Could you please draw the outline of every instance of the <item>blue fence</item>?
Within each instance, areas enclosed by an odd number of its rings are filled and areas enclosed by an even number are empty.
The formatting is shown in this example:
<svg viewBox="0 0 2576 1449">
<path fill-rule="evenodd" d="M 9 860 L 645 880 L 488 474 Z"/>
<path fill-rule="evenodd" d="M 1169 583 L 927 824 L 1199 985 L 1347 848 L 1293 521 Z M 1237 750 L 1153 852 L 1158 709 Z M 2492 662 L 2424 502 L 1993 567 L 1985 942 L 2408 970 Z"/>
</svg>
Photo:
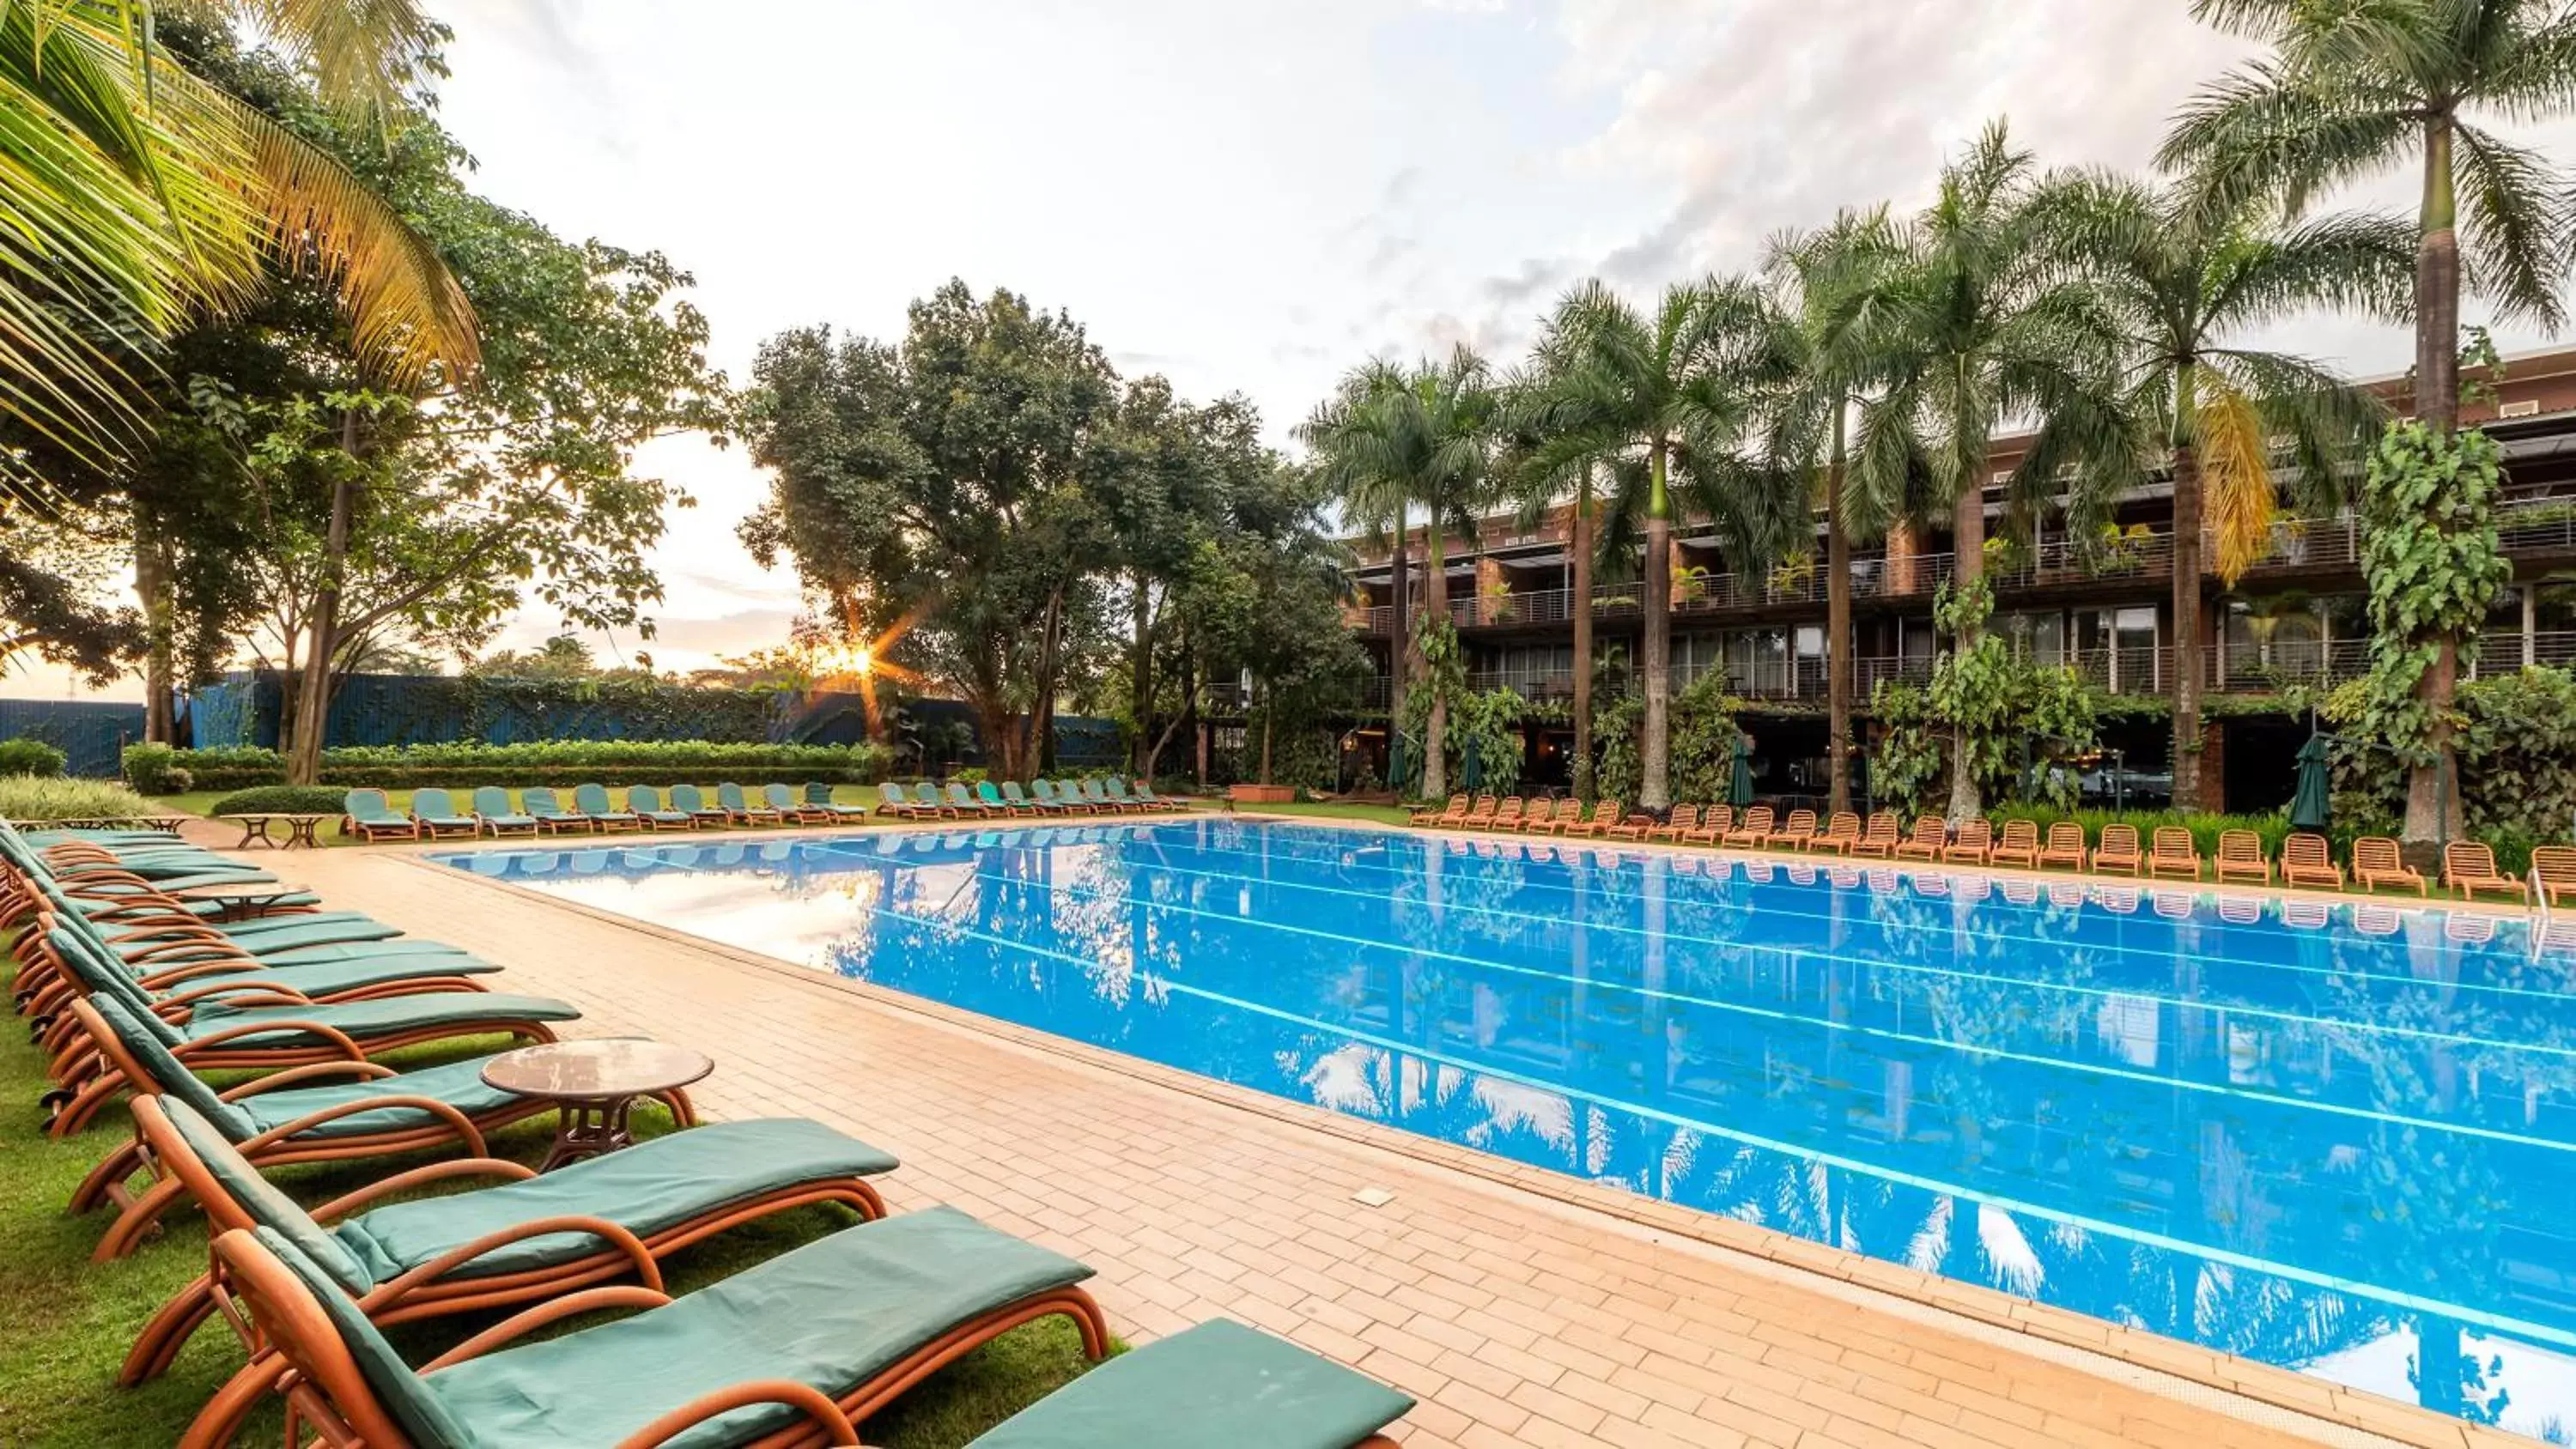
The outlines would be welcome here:
<svg viewBox="0 0 2576 1449">
<path fill-rule="evenodd" d="M 448 678 L 361 674 L 348 678 L 333 701 L 326 742 L 329 747 L 480 741 L 497 744 L 539 740 L 674 739 L 845 745 L 866 741 L 871 734 L 865 698 L 855 693 L 756 694 L 748 691 L 681 689 L 584 691 L 559 685 L 500 682 L 466 687 Z M 241 673 L 196 690 L 187 703 L 193 745 L 279 747 L 284 688 L 280 675 Z M 897 766 L 941 769 L 987 757 L 973 713 L 959 700 L 921 699 L 904 703 L 912 755 Z M 1067 769 L 1108 768 L 1125 758 L 1124 744 L 1115 720 L 1060 715 L 1054 722 L 1058 762 Z M 140 735 L 140 706 L 136 706 L 134 734 Z"/>
<path fill-rule="evenodd" d="M 122 744 L 142 737 L 145 714 L 142 704 L 76 701 L 0 700 L 0 739 L 23 737 L 39 739 L 66 752 L 69 774 L 90 777 L 115 777 L 119 772 Z"/>
</svg>

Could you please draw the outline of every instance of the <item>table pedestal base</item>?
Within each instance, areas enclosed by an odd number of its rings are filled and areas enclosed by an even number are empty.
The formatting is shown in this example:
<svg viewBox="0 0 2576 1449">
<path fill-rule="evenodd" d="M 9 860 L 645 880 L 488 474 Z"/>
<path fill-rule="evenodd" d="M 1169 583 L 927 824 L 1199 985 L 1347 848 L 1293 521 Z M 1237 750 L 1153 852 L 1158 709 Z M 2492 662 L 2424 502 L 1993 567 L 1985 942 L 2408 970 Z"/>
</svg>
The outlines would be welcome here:
<svg viewBox="0 0 2576 1449">
<path fill-rule="evenodd" d="M 608 1099 L 568 1100 L 561 1102 L 557 1136 L 538 1170 L 541 1174 L 575 1162 L 634 1145 L 628 1120 L 635 1100 L 632 1096 Z"/>
</svg>

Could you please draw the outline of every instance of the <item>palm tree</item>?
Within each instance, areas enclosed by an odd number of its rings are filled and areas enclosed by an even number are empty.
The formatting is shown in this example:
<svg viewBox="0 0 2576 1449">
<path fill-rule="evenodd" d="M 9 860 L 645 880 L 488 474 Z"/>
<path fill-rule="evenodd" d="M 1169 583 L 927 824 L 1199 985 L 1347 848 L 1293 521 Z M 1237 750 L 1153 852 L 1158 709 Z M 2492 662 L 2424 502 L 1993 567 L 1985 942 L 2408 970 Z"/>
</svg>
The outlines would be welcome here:
<svg viewBox="0 0 2576 1449">
<path fill-rule="evenodd" d="M 1850 764 L 1853 703 L 1851 549 L 1855 535 L 1878 532 L 1890 519 L 1857 514 L 1871 499 L 1850 497 L 1850 421 L 1875 381 L 1886 311 L 1882 285 L 1902 252 L 1883 206 L 1868 212 L 1845 212 L 1820 231 L 1783 234 L 1770 242 L 1764 268 L 1770 294 L 1768 337 L 1764 345 L 1766 383 L 1762 452 L 1769 465 L 1785 474 L 1800 501 L 1821 498 L 1826 524 L 1828 748 L 1831 811 L 1850 809 Z"/>
<path fill-rule="evenodd" d="M 1551 390 L 1567 400 L 1554 446 L 1566 456 L 1614 460 L 1613 485 L 1599 517 L 1605 555 L 1625 548 L 1625 540 L 1642 531 L 1644 588 L 1644 702 L 1640 804 L 1651 810 L 1669 806 L 1671 539 L 1676 466 L 1723 454 L 1741 435 L 1745 403 L 1727 364 L 1727 311 L 1719 305 L 1719 283 L 1675 284 L 1666 290 L 1651 317 L 1596 280 L 1579 284 L 1562 299 L 1551 321 L 1544 349 Z M 1578 660 L 1578 675 L 1589 670 L 1589 660 Z"/>
<path fill-rule="evenodd" d="M 2508 318 L 2528 318 L 2554 329 L 2564 320 L 2557 288 L 2570 215 L 2565 182 L 2537 151 L 2517 146 L 2468 118 L 2477 113 L 2527 123 L 2576 109 L 2576 12 L 2555 0 L 2392 0 L 2371 4 L 2318 5 L 2302 0 L 2194 0 L 2194 16 L 2271 45 L 2274 53 L 2209 85 L 2183 110 L 2159 157 L 2167 170 L 2190 170 L 2205 201 L 2222 211 L 2250 199 L 2279 198 L 2296 215 L 2320 191 L 2413 161 L 2422 167 L 2414 270 L 2415 358 L 2413 411 L 2428 426 L 2445 437 L 2457 428 L 2459 305 L 2464 276 Z M 2446 636 L 2417 687 L 2431 717 L 2432 762 L 2411 770 L 2405 828 L 2408 841 L 2428 844 L 2456 827 L 2458 792 L 2444 787 L 2454 769 L 2448 721 L 2458 670 L 2458 639 Z M 2466 202 L 2466 253 L 2460 234 L 2462 197 Z"/>
<path fill-rule="evenodd" d="M 2176 805 L 2202 804 L 2199 774 L 2203 517 L 2215 545 L 2214 572 L 2229 587 L 2268 549 L 2279 495 L 2273 458 L 2285 455 L 2310 508 L 2336 504 L 2345 468 L 2366 445 L 2385 411 L 2373 396 L 2306 358 L 2228 345 L 2230 339 L 2311 307 L 2357 308 L 2391 319 L 2405 316 L 2411 245 L 2401 222 L 2370 215 L 2334 216 L 2293 228 L 2265 226 L 2245 212 L 2229 216 L 2198 204 L 2189 192 L 2095 172 L 2051 179 L 2043 202 L 2073 263 L 2093 276 L 2128 337 L 2123 386 L 2134 410 L 2167 440 L 2173 491 L 2173 785 Z"/>
<path fill-rule="evenodd" d="M 1852 479 L 1864 512 L 1893 519 L 1919 472 L 1953 514 L 1955 588 L 1978 588 L 1985 566 L 1985 497 L 1992 440 L 2007 423 L 2035 421 L 2032 443 L 2008 481 L 2008 496 L 2026 507 L 2045 504 L 2065 491 L 2076 514 L 2140 472 L 2135 432 L 2112 382 L 2124 338 L 2091 283 L 2070 274 L 2048 246 L 2050 218 L 2038 203 L 2030 154 L 2014 148 L 2001 122 L 1990 125 L 1967 155 L 1945 167 L 1935 199 L 1903 231 L 1904 252 L 1870 303 L 1885 310 L 1879 393 L 1859 408 L 1858 448 Z M 1955 738 L 1949 814 L 1962 821 L 1982 809 L 1967 737 Z M 1962 653 L 1976 642 L 1972 631 L 1952 642 Z"/>
<path fill-rule="evenodd" d="M 461 371 L 477 361 L 472 307 L 432 250 L 350 172 L 249 105 L 196 77 L 154 45 L 150 0 L 37 0 L 0 9 L 0 106 L 31 123 L 0 129 L 0 208 L 13 222 L 0 246 L 0 409 L 50 440 L 88 456 L 107 454 L 143 424 L 131 359 L 197 316 L 239 305 L 275 266 L 309 268 L 336 279 L 352 318 L 354 347 L 375 374 L 406 386 L 437 363 Z M 189 0 L 165 8 L 218 22 L 247 21 L 306 65 L 331 100 L 380 118 L 433 68 L 442 31 L 407 0 L 305 4 L 271 0 Z"/>
<path fill-rule="evenodd" d="M 1346 376 L 1336 394 L 1299 428 L 1299 436 L 1316 452 L 1330 490 L 1340 498 L 1347 514 L 1360 519 L 1397 519 L 1399 570 L 1402 566 L 1401 522 L 1413 505 L 1424 508 L 1425 582 L 1423 599 L 1408 629 L 1417 670 L 1428 631 L 1449 625 L 1443 544 L 1447 535 L 1475 538 L 1479 511 L 1492 499 L 1495 434 L 1501 398 L 1485 361 L 1462 345 L 1443 364 L 1425 360 L 1410 368 L 1375 360 Z M 1444 748 L 1448 701 L 1445 689 L 1435 688 L 1425 730 L 1423 794 L 1435 798 L 1447 793 Z"/>
</svg>

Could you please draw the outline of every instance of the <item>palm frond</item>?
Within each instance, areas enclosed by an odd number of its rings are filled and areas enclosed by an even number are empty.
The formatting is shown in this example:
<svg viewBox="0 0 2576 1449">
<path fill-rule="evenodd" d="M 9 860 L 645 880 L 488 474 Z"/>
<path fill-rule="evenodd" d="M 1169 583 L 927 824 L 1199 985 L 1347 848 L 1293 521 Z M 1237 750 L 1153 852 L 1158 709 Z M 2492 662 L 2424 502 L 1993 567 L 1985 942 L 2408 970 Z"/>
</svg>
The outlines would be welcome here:
<svg viewBox="0 0 2576 1449">
<path fill-rule="evenodd" d="M 2476 289 L 2495 303 L 2502 317 L 2531 319 L 2554 331 L 2566 317 L 2558 293 L 2560 266 L 2570 229 L 2570 206 L 2561 184 L 2538 153 L 2512 145 L 2489 132 L 2464 124 L 2455 128 L 2456 172 L 2464 204 L 2465 236 L 2464 260 Z"/>
<path fill-rule="evenodd" d="M 251 28 L 259 38 L 309 73 L 325 101 L 362 114 L 384 116 L 397 110 L 430 78 L 440 72 L 439 51 L 449 33 L 411 0 L 152 0 L 161 10 L 222 25 Z"/>
<path fill-rule="evenodd" d="M 2231 586 L 2269 551 L 2278 498 L 2271 474 L 2264 420 L 2252 400 L 2221 371 L 2204 370 L 2197 374 L 2191 432 L 2202 480 L 2205 528 L 2216 542 L 2211 563 L 2224 584 Z"/>
</svg>

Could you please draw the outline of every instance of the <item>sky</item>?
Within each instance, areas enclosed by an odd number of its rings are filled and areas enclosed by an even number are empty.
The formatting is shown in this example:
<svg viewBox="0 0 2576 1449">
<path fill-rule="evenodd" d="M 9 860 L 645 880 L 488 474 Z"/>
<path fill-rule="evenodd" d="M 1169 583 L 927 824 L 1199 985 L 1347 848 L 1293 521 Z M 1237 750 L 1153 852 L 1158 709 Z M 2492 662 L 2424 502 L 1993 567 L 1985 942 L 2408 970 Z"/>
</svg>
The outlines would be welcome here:
<svg viewBox="0 0 2576 1449">
<path fill-rule="evenodd" d="M 1844 205 L 1920 205 L 1942 162 L 1998 116 L 2047 164 L 2145 169 L 2178 103 L 2249 53 L 2242 42 L 2194 24 L 2183 0 L 1122 0 L 778 0 L 718 9 L 666 0 L 425 0 L 455 30 L 441 118 L 479 160 L 478 189 L 572 237 L 664 252 L 695 276 L 716 365 L 741 382 L 765 336 L 813 322 L 876 337 L 900 335 L 906 304 L 954 276 L 1071 312 L 1125 374 L 1165 373 L 1186 396 L 1248 395 L 1279 442 L 1342 372 L 1372 355 L 1412 356 L 1464 343 L 1513 361 L 1557 294 L 1589 274 L 1642 297 L 1673 281 L 1754 265 L 1773 232 L 1824 224 Z M 732 529 L 766 491 L 743 452 L 684 437 L 651 445 L 637 466 L 696 495 L 655 554 L 666 588 L 655 640 L 596 639 L 601 653 L 683 670 L 782 639 L 798 598 L 792 569 L 763 572 L 736 545 Z M 2321 316 L 2270 339 L 2363 375 L 2403 370 L 2408 337 L 2367 322 Z M 530 609 L 496 643 L 528 645 L 558 631 L 560 621 Z M 70 683 L 41 669 L 0 692 L 60 696 Z M 2576 159 L 2576 127 L 2528 138 Z M 2546 341 L 2528 329 L 2503 329 L 2508 351 Z M 2395 175 L 2362 201 L 2406 198 Z"/>
</svg>

